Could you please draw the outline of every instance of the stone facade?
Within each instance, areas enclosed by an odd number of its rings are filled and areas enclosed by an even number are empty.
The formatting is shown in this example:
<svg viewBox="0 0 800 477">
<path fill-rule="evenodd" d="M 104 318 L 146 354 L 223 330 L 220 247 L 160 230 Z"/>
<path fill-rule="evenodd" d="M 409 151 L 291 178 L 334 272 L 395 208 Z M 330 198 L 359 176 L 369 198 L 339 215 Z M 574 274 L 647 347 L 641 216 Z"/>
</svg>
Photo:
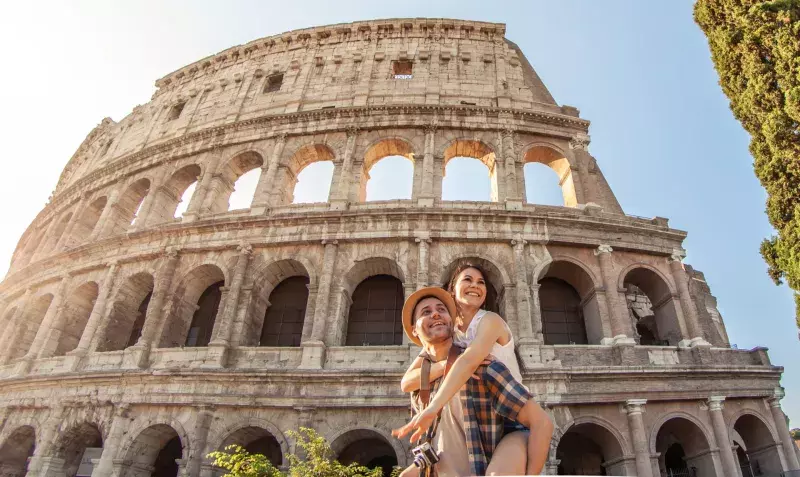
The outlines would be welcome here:
<svg viewBox="0 0 800 477">
<path fill-rule="evenodd" d="M 296 443 L 286 432 L 308 425 L 327 437 L 341 459 L 376 464 L 409 464 L 409 446 L 389 434 L 408 418 L 408 398 L 400 392 L 399 379 L 417 350 L 400 336 L 392 312 L 383 313 L 382 345 L 368 333 L 382 327 L 366 320 L 364 335 L 355 333 L 360 295 L 379 276 L 402 297 L 425 285 L 440 284 L 460 260 L 483 264 L 496 297 L 493 304 L 514 331 L 525 380 L 558 426 L 546 471 L 651 477 L 683 467 L 696 467 L 698 477 L 742 475 L 741 465 L 767 472 L 800 467 L 779 402 L 781 368 L 770 363 L 765 349 L 733 350 L 703 274 L 682 263 L 684 232 L 670 228 L 667 219 L 625 216 L 589 149 L 588 123 L 573 106 L 558 106 L 517 46 L 506 39 L 503 24 L 437 19 L 394 19 L 310 28 L 253 41 L 198 61 L 158 80 L 153 98 L 118 123 L 106 118 L 92 131 L 65 167 L 51 200 L 20 239 L 9 274 L 0 285 L 0 476 L 75 476 L 86 448 L 103 449 L 93 463 L 93 476 L 215 475 L 204 455 L 231 443 L 254 446 L 280 462 Z M 449 202 L 440 198 L 445 165 L 453 157 L 474 157 L 486 164 L 492 183 L 492 202 Z M 383 157 L 404 156 L 415 164 L 411 200 L 365 202 L 370 168 Z M 541 206 L 526 201 L 523 167 L 531 161 L 547 165 L 559 175 L 565 207 Z M 317 160 L 334 162 L 330 199 L 325 203 L 291 204 L 299 171 Z M 238 177 L 258 168 L 262 170 L 250 208 L 228 211 L 228 202 Z M 183 193 L 197 182 L 185 214 L 173 218 Z"/>
</svg>

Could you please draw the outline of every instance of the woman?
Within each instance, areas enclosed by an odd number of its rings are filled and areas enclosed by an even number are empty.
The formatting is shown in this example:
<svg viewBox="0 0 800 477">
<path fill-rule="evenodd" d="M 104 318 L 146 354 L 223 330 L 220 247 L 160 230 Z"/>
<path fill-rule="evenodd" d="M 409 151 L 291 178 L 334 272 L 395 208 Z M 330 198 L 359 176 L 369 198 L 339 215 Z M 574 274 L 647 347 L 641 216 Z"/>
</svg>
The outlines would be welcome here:
<svg viewBox="0 0 800 477">
<path fill-rule="evenodd" d="M 450 279 L 447 289 L 454 297 L 458 310 L 455 325 L 454 343 L 467 349 L 455 362 L 426 410 L 414 417 L 410 423 L 403 428 L 407 431 L 413 429 L 418 433 L 423 432 L 432 424 L 438 412 L 464 385 L 483 360 L 490 356 L 506 365 L 516 380 L 523 381 L 515 353 L 512 333 L 503 319 L 498 315 L 485 309 L 487 294 L 486 274 L 480 267 L 467 262 L 457 267 Z M 532 472 L 527 465 L 527 461 L 534 461 L 533 456 L 526 456 L 528 434 L 526 429 L 518 424 L 509 422 L 506 427 L 505 435 L 497 447 L 487 470 L 487 475 L 519 475 Z M 421 358 L 417 357 L 402 378 L 401 387 L 404 392 L 411 392 L 419 388 Z M 443 376 L 446 362 L 439 362 L 430 367 L 430 381 Z"/>
</svg>

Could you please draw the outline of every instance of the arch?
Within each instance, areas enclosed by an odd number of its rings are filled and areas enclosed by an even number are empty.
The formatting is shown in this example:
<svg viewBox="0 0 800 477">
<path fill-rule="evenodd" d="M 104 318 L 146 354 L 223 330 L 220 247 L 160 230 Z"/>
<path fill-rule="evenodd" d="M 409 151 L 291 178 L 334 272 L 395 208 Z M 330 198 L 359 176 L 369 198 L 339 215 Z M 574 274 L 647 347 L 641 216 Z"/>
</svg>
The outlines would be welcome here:
<svg viewBox="0 0 800 477">
<path fill-rule="evenodd" d="M 138 432 L 129 446 L 122 448 L 127 450 L 123 462 L 123 476 L 131 476 L 138 475 L 138 470 L 147 470 L 151 475 L 161 477 L 175 477 L 178 473 L 178 466 L 174 459 L 179 458 L 185 458 L 189 455 L 185 448 L 186 438 L 182 439 L 178 432 L 171 426 L 167 424 L 153 424 Z"/>
<path fill-rule="evenodd" d="M 42 253 L 46 253 L 52 251 L 60 241 L 69 223 L 73 216 L 73 211 L 69 211 L 61 215 L 53 229 L 50 238 L 48 238 L 42 250 Z"/>
<path fill-rule="evenodd" d="M 783 470 L 778 449 L 778 442 L 772 430 L 763 418 L 751 410 L 742 410 L 731 421 L 731 428 L 741 437 L 743 446 L 739 448 L 747 455 L 743 460 L 739 454 L 739 464 L 744 473 L 748 467 L 752 475 L 779 475 Z M 794 450 L 789 448 L 789 452 Z"/>
<path fill-rule="evenodd" d="M 626 300 L 631 319 L 637 332 L 637 339 L 640 344 L 676 346 L 686 335 L 683 329 L 681 310 L 677 295 L 666 277 L 658 270 L 648 265 L 639 263 L 627 267 L 620 275 L 620 289 L 626 290 Z"/>
<path fill-rule="evenodd" d="M 15 261 L 15 265 L 17 262 L 21 265 L 29 263 L 33 258 L 39 249 L 43 239 L 48 231 L 47 225 L 43 225 L 38 231 L 35 231 L 25 243 L 23 248 L 17 259 Z"/>
<path fill-rule="evenodd" d="M 405 283 L 405 275 L 401 267 L 398 262 L 392 259 L 384 257 L 370 257 L 365 259 L 355 261 L 355 263 L 348 271 L 345 275 L 343 284 L 349 294 L 352 295 L 356 287 L 368 277 L 380 275 L 386 275 L 394 277 L 402 283 Z"/>
<path fill-rule="evenodd" d="M 20 322 L 16 324 L 17 328 L 16 337 L 16 342 L 8 344 L 14 348 L 10 355 L 10 360 L 24 356 L 29 350 L 40 327 L 45 315 L 49 309 L 53 299 L 53 295 L 48 292 L 33 299 L 32 304 L 25 310 L 25 314 L 21 317 Z"/>
<path fill-rule="evenodd" d="M 346 465 L 354 462 L 371 467 L 383 467 L 384 477 L 389 476 L 394 465 L 405 466 L 405 451 L 397 440 L 392 438 L 384 432 L 374 427 L 356 427 L 343 430 L 331 439 L 331 448 L 336 459 Z"/>
<path fill-rule="evenodd" d="M 170 222 L 177 216 L 183 216 L 178 214 L 178 209 L 188 204 L 192 197 L 183 198 L 184 195 L 192 185 L 197 183 L 202 173 L 201 167 L 197 164 L 190 164 L 182 167 L 171 174 L 169 178 L 163 186 L 158 187 L 154 190 L 153 205 L 150 209 L 147 219 L 147 225 L 155 225 Z"/>
<path fill-rule="evenodd" d="M 57 343 L 54 352 L 54 356 L 62 356 L 76 348 L 87 324 L 98 295 L 99 288 L 96 282 L 90 281 L 77 287 L 71 292 L 60 317 L 58 319 L 60 325 L 56 330 Z"/>
<path fill-rule="evenodd" d="M 696 469 L 696 477 L 713 477 L 718 475 L 712 454 L 710 434 L 705 427 L 696 417 L 684 412 L 673 412 L 660 417 L 652 429 L 650 439 L 650 444 L 651 453 L 660 453 L 659 460 L 659 468 L 663 475 L 668 470 L 679 471 L 692 468 Z"/>
<path fill-rule="evenodd" d="M 455 139 L 446 146 L 443 152 L 442 169 L 441 173 L 443 178 L 442 189 L 446 190 L 447 170 L 447 166 L 450 160 L 454 158 L 470 158 L 477 159 L 487 167 L 490 186 L 490 202 L 497 202 L 499 199 L 499 192 L 496 155 L 492 147 L 480 140 L 472 139 Z"/>
<path fill-rule="evenodd" d="M 207 346 L 217 315 L 220 309 L 221 293 L 220 288 L 227 282 L 223 270 L 217 266 L 212 264 L 204 264 L 194 268 L 183 277 L 175 291 L 171 311 L 162 331 L 159 347 L 164 348 L 184 346 Z"/>
<path fill-rule="evenodd" d="M 168 417 L 161 415 L 151 418 L 136 420 L 131 423 L 128 431 L 124 435 L 123 443 L 117 448 L 122 449 L 132 449 L 135 441 L 146 429 L 159 425 L 164 425 L 172 429 L 178 436 L 183 446 L 185 456 L 191 455 L 192 447 L 192 443 L 187 432 L 180 421 L 172 417 Z M 114 457 L 124 457 L 122 454 Z"/>
<path fill-rule="evenodd" d="M 93 232 L 108 201 L 107 197 L 103 196 L 94 200 L 86 207 L 81 211 L 72 229 L 70 239 L 77 243 L 81 243 L 90 237 Z"/>
<path fill-rule="evenodd" d="M 103 437 L 99 428 L 96 424 L 84 421 L 76 424 L 61 433 L 53 451 L 55 457 L 64 459 L 63 470 L 63 474 L 67 477 L 74 477 L 78 471 L 82 459 L 87 449 L 101 449 L 103 446 Z M 99 458 L 101 451 L 94 451 L 94 458 Z"/>
<path fill-rule="evenodd" d="M 147 272 L 139 272 L 126 277 L 118 289 L 111 304 L 104 335 L 97 344 L 97 351 L 115 351 L 124 349 L 135 344 L 141 334 L 147 310 L 154 287 L 154 276 Z"/>
<path fill-rule="evenodd" d="M 115 207 L 112 208 L 113 212 L 108 219 L 108 225 L 104 228 L 107 230 L 106 235 L 115 235 L 125 233 L 138 218 L 137 215 L 141 206 L 150 190 L 151 181 L 147 178 L 141 178 L 130 184 L 116 202 Z"/>
<path fill-rule="evenodd" d="M 577 420 L 564 428 L 556 448 L 556 458 L 560 460 L 558 475 L 627 475 L 625 460 L 624 440 L 619 432 L 607 422 L 598 419 L 585 418 Z"/>
<path fill-rule="evenodd" d="M 249 417 L 229 425 L 220 432 L 209 436 L 209 442 L 208 449 L 222 450 L 227 446 L 233 444 L 239 444 L 246 448 L 247 445 L 255 440 L 264 438 L 266 435 L 270 436 L 278 443 L 281 461 L 277 463 L 272 463 L 277 466 L 284 464 L 284 456 L 288 454 L 289 450 L 289 445 L 287 439 L 279 428 L 271 422 L 265 419 L 254 417 Z"/>
<path fill-rule="evenodd" d="M 211 199 L 210 208 L 210 213 L 222 213 L 229 210 L 231 196 L 235 190 L 237 180 L 250 171 L 261 167 L 265 164 L 262 155 L 255 151 L 251 150 L 238 153 L 226 163 L 221 168 L 215 178 L 218 182 L 217 195 Z M 252 203 L 252 195 L 247 202 Z"/>
<path fill-rule="evenodd" d="M 309 294 L 308 285 L 309 281 L 307 277 L 301 276 L 294 276 L 285 279 L 278 284 L 269 295 L 268 306 L 265 312 L 259 343 L 262 346 L 300 346 L 306 316 Z"/>
<path fill-rule="evenodd" d="M 345 342 L 346 346 L 368 345 L 373 346 L 400 345 L 403 343 L 403 332 L 401 314 L 404 299 L 403 282 L 395 276 L 386 274 L 377 274 L 366 278 L 358 284 L 352 294 L 352 301 L 349 309 Z"/>
<path fill-rule="evenodd" d="M 286 161 L 282 161 L 278 166 L 276 173 L 274 192 L 276 196 L 277 205 L 286 205 L 295 202 L 295 188 L 298 182 L 298 175 L 308 166 L 314 163 L 326 161 L 336 162 L 336 157 L 334 151 L 329 145 L 319 142 L 311 142 L 300 147 L 291 154 Z"/>
<path fill-rule="evenodd" d="M 564 151 L 552 144 L 538 142 L 527 145 L 523 150 L 523 160 L 525 164 L 532 163 L 540 163 L 552 169 L 557 175 L 559 179 L 559 185 L 561 189 L 565 206 L 570 207 L 576 207 L 578 203 L 576 187 L 572 172 L 572 166 Z"/>
<path fill-rule="evenodd" d="M 5 476 L 12 477 L 22 477 L 27 473 L 28 467 L 28 461 L 35 451 L 36 437 L 36 433 L 34 427 L 27 425 L 22 425 L 14 429 L 5 439 L 0 447 L 0 473 Z"/>
<path fill-rule="evenodd" d="M 221 444 L 219 450 L 224 450 L 227 446 L 234 445 L 238 445 L 244 448 L 247 452 L 264 455 L 276 467 L 283 465 L 284 459 L 284 451 L 280 443 L 275 436 L 266 429 L 259 426 L 243 426 L 227 435 Z"/>
<path fill-rule="evenodd" d="M 554 257 L 546 268 L 542 272 L 542 276 L 536 281 L 539 285 L 539 303 L 545 344 L 599 344 L 604 336 L 602 310 L 596 291 L 598 285 L 588 268 L 578 261 L 570 258 Z"/>
<path fill-rule="evenodd" d="M 411 142 L 404 138 L 398 137 L 387 137 L 376 140 L 368 146 L 364 155 L 363 163 L 360 178 L 358 199 L 361 203 L 367 201 L 367 188 L 371 177 L 370 172 L 377 163 L 385 158 L 392 156 L 397 156 L 402 157 L 410 161 L 412 165 L 412 172 L 409 181 L 409 199 L 412 193 L 411 189 L 414 175 L 415 156 Z M 395 177 L 398 181 L 403 179 Z"/>
</svg>

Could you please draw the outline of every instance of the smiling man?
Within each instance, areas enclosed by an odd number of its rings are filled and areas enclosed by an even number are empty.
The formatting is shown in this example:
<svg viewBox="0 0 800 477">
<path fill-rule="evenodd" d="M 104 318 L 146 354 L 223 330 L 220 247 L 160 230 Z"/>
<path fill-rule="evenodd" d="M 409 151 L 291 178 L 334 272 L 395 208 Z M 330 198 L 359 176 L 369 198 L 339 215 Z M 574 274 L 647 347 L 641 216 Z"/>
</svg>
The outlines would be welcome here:
<svg viewBox="0 0 800 477">
<path fill-rule="evenodd" d="M 436 472 L 439 477 L 503 474 L 538 474 L 544 465 L 553 429 L 552 423 L 547 415 L 533 399 L 532 394 L 519 382 L 513 378 L 507 367 L 498 361 L 486 360 L 476 370 L 474 375 L 454 398 L 444 406 L 433 425 L 435 430 L 431 442 L 440 459 L 436 466 Z M 442 288 L 429 287 L 417 291 L 407 299 L 403 309 L 403 326 L 410 339 L 424 348 L 419 358 L 435 362 L 450 361 L 464 350 L 453 345 L 453 316 L 456 316 L 456 305 L 451 295 Z M 502 457 L 498 445 L 503 437 L 504 419 L 515 420 L 532 431 L 528 439 L 529 455 L 535 457 L 526 463 L 526 456 L 519 453 Z M 394 431 L 395 436 L 403 437 L 414 431 L 411 440 L 415 442 L 424 436 L 419 427 L 413 422 Z M 423 405 L 418 391 L 411 395 L 415 413 L 419 413 Z M 420 470 L 412 465 L 400 475 L 406 477 L 417 476 Z M 431 381 L 430 392 L 434 394 L 444 376 Z M 497 462 L 492 463 L 492 457 L 497 457 Z"/>
</svg>

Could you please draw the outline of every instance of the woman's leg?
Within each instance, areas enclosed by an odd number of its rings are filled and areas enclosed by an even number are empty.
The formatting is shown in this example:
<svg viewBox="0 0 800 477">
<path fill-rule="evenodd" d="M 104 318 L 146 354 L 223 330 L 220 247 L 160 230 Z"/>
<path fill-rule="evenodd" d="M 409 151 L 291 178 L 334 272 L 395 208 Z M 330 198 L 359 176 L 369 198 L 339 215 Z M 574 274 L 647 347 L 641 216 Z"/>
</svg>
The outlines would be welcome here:
<svg viewBox="0 0 800 477">
<path fill-rule="evenodd" d="M 486 475 L 491 476 L 518 475 L 525 475 L 527 462 L 527 447 L 528 431 L 516 431 L 508 434 L 503 437 L 497 446 L 488 465 Z"/>
<path fill-rule="evenodd" d="M 419 477 L 420 473 L 418 468 L 413 464 L 408 467 L 402 471 L 399 477 Z"/>
</svg>

